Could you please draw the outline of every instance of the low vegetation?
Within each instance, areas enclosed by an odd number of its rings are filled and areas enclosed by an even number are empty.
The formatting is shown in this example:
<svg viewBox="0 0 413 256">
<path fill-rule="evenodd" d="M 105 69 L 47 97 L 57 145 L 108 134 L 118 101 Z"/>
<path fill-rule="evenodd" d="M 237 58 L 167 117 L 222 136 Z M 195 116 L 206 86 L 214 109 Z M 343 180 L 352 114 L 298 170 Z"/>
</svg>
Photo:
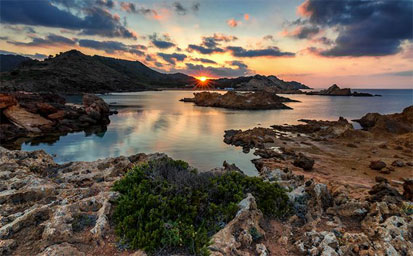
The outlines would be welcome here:
<svg viewBox="0 0 413 256">
<path fill-rule="evenodd" d="M 248 193 L 252 193 L 256 198 L 258 207 L 267 215 L 282 217 L 289 213 L 290 209 L 285 191 L 279 185 L 263 182 L 259 177 L 249 177 L 236 171 L 219 173 L 205 172 L 199 173 L 182 161 L 175 161 L 169 158 L 165 158 L 136 166 L 129 171 L 125 177 L 115 183 L 114 190 L 121 194 L 117 202 L 114 214 L 114 220 L 116 224 L 116 231 L 122 242 L 134 249 L 142 249 L 148 253 L 167 253 L 182 252 L 199 255 L 207 255 L 211 236 L 226 225 L 235 215 L 238 210 L 238 204 Z"/>
</svg>

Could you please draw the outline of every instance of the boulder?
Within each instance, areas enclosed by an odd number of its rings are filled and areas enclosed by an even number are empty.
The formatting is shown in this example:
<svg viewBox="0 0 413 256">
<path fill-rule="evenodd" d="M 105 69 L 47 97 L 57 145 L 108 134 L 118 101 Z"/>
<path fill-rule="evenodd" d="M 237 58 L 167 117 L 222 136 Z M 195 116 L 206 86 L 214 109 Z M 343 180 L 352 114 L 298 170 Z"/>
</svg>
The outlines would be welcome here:
<svg viewBox="0 0 413 256">
<path fill-rule="evenodd" d="M 371 161 L 369 167 L 374 170 L 378 170 L 378 171 L 386 167 L 386 164 L 382 161 L 378 160 L 376 161 Z"/>
<path fill-rule="evenodd" d="M 395 167 L 403 167 L 405 165 L 403 161 L 399 160 L 394 160 L 396 161 L 393 161 L 391 165 Z"/>
<path fill-rule="evenodd" d="M 304 170 L 308 171 L 312 170 L 313 166 L 315 161 L 312 159 L 308 157 L 301 153 L 299 153 L 298 157 L 295 159 L 293 163 L 295 167 L 296 166 L 301 168 Z"/>
<path fill-rule="evenodd" d="M 95 95 L 91 94 L 84 94 L 82 101 L 87 115 L 91 118 L 97 120 L 106 120 L 109 115 L 110 109 L 109 110 L 109 105 L 101 98 Z"/>
<path fill-rule="evenodd" d="M 404 193 L 403 191 L 403 196 L 406 200 L 413 201 L 413 179 L 411 178 L 409 179 L 405 179 L 404 182 L 403 187 Z"/>
<path fill-rule="evenodd" d="M 37 114 L 30 113 L 20 106 L 14 105 L 4 110 L 3 113 L 8 119 L 10 121 L 16 125 L 20 127 L 22 127 L 31 132 L 39 132 L 41 131 L 43 127 L 50 127 L 53 123 L 53 122 Z"/>
</svg>

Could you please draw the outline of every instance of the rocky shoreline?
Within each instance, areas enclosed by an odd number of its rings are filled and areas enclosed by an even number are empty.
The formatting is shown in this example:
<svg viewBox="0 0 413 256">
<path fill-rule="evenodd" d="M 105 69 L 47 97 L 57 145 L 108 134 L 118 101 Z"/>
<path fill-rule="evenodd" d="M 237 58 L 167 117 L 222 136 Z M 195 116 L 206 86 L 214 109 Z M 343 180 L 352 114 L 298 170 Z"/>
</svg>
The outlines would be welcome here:
<svg viewBox="0 0 413 256">
<path fill-rule="evenodd" d="M 256 128 L 244 131 L 238 130 L 227 131 L 224 138 L 225 142 L 248 150 L 253 149 L 260 158 L 254 160 L 260 178 L 270 183 L 277 183 L 286 189 L 294 212 L 284 219 L 271 218 L 262 214 L 253 195 L 249 194 L 238 205 L 238 211 L 234 218 L 213 236 L 209 250 L 211 255 L 410 255 L 413 249 L 413 182 L 411 175 L 413 169 L 412 156 L 412 130 L 405 130 L 413 125 L 413 106 L 396 115 L 367 114 L 359 120 L 365 130 L 355 130 L 349 122 L 342 117 L 337 121 L 303 120 L 305 124 L 276 126 L 269 128 Z M 120 179 L 134 165 L 166 158 L 165 154 L 140 154 L 103 159 L 91 162 L 55 163 L 52 157 L 43 151 L 11 151 L 0 147 L 0 251 L 2 255 L 144 255 L 144 251 L 133 251 L 119 243 L 115 235 L 112 215 L 118 193 L 111 190 L 115 181 Z M 241 171 L 235 166 L 224 162 L 224 167 L 211 170 L 217 172 Z M 376 161 L 382 161 L 381 168 L 376 168 Z"/>
<path fill-rule="evenodd" d="M 56 94 L 48 93 L 38 93 L 17 92 L 13 93 L 4 93 L 0 94 L 0 113 L 1 117 L 0 128 L 0 141 L 2 145 L 11 148 L 19 148 L 21 141 L 27 138 L 36 138 L 52 136 L 57 138 L 68 133 L 78 131 L 101 132 L 106 130 L 106 126 L 110 123 L 109 116 L 111 112 L 108 105 L 99 97 L 91 94 L 83 94 L 82 105 L 66 104 L 66 100 L 62 97 Z"/>
<path fill-rule="evenodd" d="M 194 98 L 186 98 L 179 100 L 185 102 L 193 102 L 196 106 L 211 107 L 215 107 L 232 109 L 245 110 L 256 110 L 279 109 L 292 109 L 283 103 L 288 102 L 298 102 L 289 98 L 281 97 L 272 92 L 267 91 L 263 90 L 265 91 L 260 91 L 244 93 L 229 91 L 224 94 L 213 92 L 208 92 L 194 93 Z"/>
<path fill-rule="evenodd" d="M 311 95 L 331 96 L 348 96 L 363 97 L 367 97 L 380 96 L 382 95 L 375 95 L 368 93 L 353 92 L 350 88 L 341 88 L 335 84 L 324 90 L 317 91 L 307 92 L 304 94 Z"/>
</svg>

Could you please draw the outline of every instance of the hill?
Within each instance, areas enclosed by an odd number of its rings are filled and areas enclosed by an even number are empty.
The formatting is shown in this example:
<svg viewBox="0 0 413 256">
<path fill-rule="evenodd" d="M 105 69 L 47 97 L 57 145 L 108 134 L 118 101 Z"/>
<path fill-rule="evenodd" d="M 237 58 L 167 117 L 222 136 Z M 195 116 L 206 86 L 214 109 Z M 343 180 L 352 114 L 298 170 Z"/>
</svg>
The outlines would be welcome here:
<svg viewBox="0 0 413 256">
<path fill-rule="evenodd" d="M 269 88 L 278 91 L 293 91 L 301 89 L 312 89 L 305 85 L 295 81 L 285 81 L 280 79 L 272 75 L 268 76 L 256 75 L 254 76 L 243 77 L 233 78 L 223 78 L 212 80 L 213 85 L 217 88 L 233 88 L 239 90 L 253 91 L 267 89 Z"/>
<path fill-rule="evenodd" d="M 0 54 L 0 72 L 11 71 L 23 62 L 28 60 L 32 60 L 30 58 L 19 55 L 5 54 Z"/>
<path fill-rule="evenodd" d="M 0 91 L 23 91 L 73 93 L 85 92 L 98 93 L 128 91 L 137 91 L 165 87 L 183 87 L 188 84 L 195 82 L 195 78 L 182 74 L 162 74 L 147 67 L 143 64 L 137 61 L 130 61 L 98 56 L 88 56 L 76 50 L 72 50 L 57 55 L 52 58 L 48 58 L 43 61 L 31 60 L 31 59 L 21 62 L 19 66 L 11 71 L 1 73 L 0 78 L 1 80 Z"/>
</svg>

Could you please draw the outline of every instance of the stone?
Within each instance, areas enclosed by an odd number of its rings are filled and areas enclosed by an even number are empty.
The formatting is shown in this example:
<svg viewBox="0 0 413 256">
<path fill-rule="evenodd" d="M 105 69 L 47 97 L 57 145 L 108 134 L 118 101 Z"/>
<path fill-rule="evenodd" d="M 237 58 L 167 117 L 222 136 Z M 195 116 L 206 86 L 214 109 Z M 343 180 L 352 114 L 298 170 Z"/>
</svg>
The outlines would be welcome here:
<svg viewBox="0 0 413 256">
<path fill-rule="evenodd" d="M 379 160 L 375 161 L 371 161 L 369 167 L 374 170 L 380 170 L 386 167 L 386 164 L 382 161 Z"/>
<path fill-rule="evenodd" d="M 413 178 L 407 178 L 409 179 L 405 179 L 403 185 L 403 196 L 406 200 L 413 201 Z"/>
<path fill-rule="evenodd" d="M 295 159 L 293 163 L 295 167 L 296 166 L 299 167 L 307 171 L 309 171 L 313 168 L 314 162 L 314 160 L 308 157 L 301 153 L 299 153 L 298 157 Z"/>
<path fill-rule="evenodd" d="M 39 256 L 85 256 L 86 254 L 82 252 L 79 251 L 76 247 L 71 244 L 64 242 L 65 243 L 57 244 L 48 247 L 42 252 L 36 255 Z"/>
<path fill-rule="evenodd" d="M 65 115 L 65 111 L 64 110 L 60 110 L 56 112 L 48 115 L 48 117 L 47 115 L 48 119 L 55 120 L 60 120 L 64 119 Z"/>
<path fill-rule="evenodd" d="M 405 165 L 403 161 L 401 160 L 397 160 L 393 161 L 391 165 L 395 167 L 403 167 Z"/>
<path fill-rule="evenodd" d="M 14 105 L 4 110 L 3 113 L 10 121 L 16 125 L 25 129 L 31 132 L 40 132 L 43 127 L 48 126 L 52 126 L 53 122 L 37 114 L 30 113 L 20 106 Z"/>
</svg>

